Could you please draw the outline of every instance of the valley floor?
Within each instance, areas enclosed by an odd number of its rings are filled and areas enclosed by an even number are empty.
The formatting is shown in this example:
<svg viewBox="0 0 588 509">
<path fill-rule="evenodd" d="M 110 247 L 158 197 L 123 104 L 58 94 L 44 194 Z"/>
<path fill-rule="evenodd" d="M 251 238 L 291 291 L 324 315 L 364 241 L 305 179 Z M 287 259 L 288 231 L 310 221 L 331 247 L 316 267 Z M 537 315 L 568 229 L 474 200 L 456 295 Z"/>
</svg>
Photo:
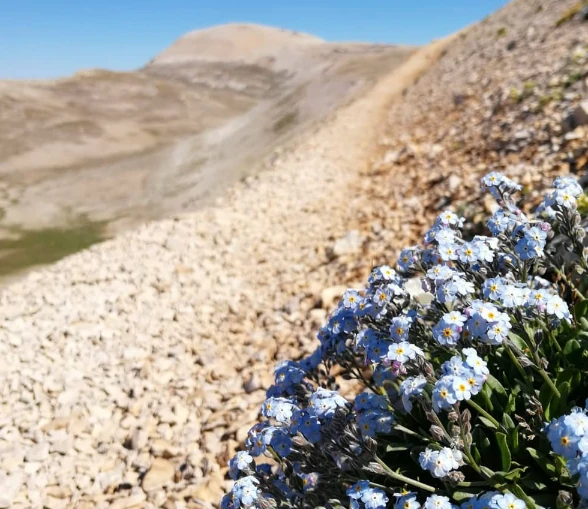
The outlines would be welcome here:
<svg viewBox="0 0 588 509">
<path fill-rule="evenodd" d="M 420 51 L 363 97 L 340 110 L 293 149 L 278 155 L 271 168 L 237 185 L 205 210 L 150 224 L 65 259 L 6 288 L 0 299 L 0 353 L 4 361 L 0 373 L 0 471 L 0 507 L 96 508 L 165 507 L 210 507 L 218 502 L 224 487 L 225 465 L 255 419 L 276 360 L 301 355 L 315 348 L 314 333 L 340 289 L 332 286 L 368 277 L 364 270 L 354 270 L 353 259 L 361 257 L 361 234 L 349 231 L 365 198 L 355 193 L 357 180 L 374 155 L 389 100 L 404 90 L 441 52 L 446 42 L 439 42 Z"/>
</svg>

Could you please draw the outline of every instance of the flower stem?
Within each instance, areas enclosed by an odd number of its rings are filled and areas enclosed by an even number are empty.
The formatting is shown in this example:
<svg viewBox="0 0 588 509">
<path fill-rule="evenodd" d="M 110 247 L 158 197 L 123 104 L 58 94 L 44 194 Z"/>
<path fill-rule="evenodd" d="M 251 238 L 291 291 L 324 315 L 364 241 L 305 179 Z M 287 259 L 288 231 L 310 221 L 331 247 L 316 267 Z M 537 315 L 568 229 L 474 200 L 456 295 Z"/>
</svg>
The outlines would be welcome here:
<svg viewBox="0 0 588 509">
<path fill-rule="evenodd" d="M 466 487 L 464 488 L 471 487 L 485 487 L 490 485 L 485 481 L 473 481 L 467 482 L 465 481 L 457 483 L 458 488 L 459 487 Z"/>
<path fill-rule="evenodd" d="M 544 332 L 546 333 L 550 341 L 550 342 L 555 348 L 558 352 L 562 352 L 562 348 L 557 339 L 553 333 L 553 331 L 547 327 L 543 327 Z"/>
<path fill-rule="evenodd" d="M 537 369 L 540 375 L 551 389 L 553 393 L 557 398 L 561 398 L 561 394 L 549 376 L 539 365 Z M 536 359 L 536 362 L 540 360 Z"/>
<path fill-rule="evenodd" d="M 394 424 L 393 429 L 418 438 L 426 442 L 432 441 L 428 438 L 418 433 L 403 426 L 399 424 Z"/>
<path fill-rule="evenodd" d="M 376 456 L 375 459 L 378 463 L 384 470 L 388 476 L 396 480 L 413 486 L 432 493 L 435 493 L 435 488 L 431 486 L 412 479 L 401 474 L 395 472 L 388 467 L 380 458 Z"/>
<path fill-rule="evenodd" d="M 470 399 L 466 401 L 470 406 L 481 414 L 491 422 L 496 428 L 501 429 L 502 427 L 498 421 L 490 414 L 479 405 L 475 402 Z"/>
<path fill-rule="evenodd" d="M 505 348 L 511 360 L 523 378 L 525 382 L 530 386 L 528 387 L 532 387 L 532 384 L 523 368 L 509 346 L 505 343 Z"/>
</svg>

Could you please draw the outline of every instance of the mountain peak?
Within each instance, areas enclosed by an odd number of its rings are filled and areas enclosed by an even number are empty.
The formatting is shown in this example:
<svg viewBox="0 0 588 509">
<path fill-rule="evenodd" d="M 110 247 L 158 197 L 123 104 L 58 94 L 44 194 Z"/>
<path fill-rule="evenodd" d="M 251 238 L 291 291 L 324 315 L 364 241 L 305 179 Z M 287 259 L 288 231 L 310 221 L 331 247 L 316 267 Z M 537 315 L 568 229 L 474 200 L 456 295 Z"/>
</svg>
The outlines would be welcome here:
<svg viewBox="0 0 588 509">
<path fill-rule="evenodd" d="M 179 63 L 196 60 L 254 63 L 262 58 L 273 57 L 284 51 L 295 52 L 307 47 L 324 43 L 320 38 L 307 34 L 279 28 L 247 23 L 229 23 L 187 33 L 178 39 L 169 47 L 154 58 L 151 64 L 162 64 Z"/>
</svg>

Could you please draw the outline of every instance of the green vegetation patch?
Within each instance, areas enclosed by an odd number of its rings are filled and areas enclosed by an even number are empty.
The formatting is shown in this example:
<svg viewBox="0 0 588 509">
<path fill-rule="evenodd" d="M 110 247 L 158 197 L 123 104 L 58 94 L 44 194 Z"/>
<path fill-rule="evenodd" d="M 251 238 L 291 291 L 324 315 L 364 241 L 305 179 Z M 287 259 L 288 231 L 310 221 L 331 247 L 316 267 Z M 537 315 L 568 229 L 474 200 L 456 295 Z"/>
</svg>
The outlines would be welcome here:
<svg viewBox="0 0 588 509">
<path fill-rule="evenodd" d="M 50 228 L 34 230 L 13 229 L 10 231 L 19 237 L 14 239 L 0 239 L 0 276 L 15 274 L 33 266 L 49 264 L 57 261 L 66 256 L 82 250 L 107 238 L 105 233 L 107 222 L 97 222 L 86 219 L 66 228 Z"/>
</svg>

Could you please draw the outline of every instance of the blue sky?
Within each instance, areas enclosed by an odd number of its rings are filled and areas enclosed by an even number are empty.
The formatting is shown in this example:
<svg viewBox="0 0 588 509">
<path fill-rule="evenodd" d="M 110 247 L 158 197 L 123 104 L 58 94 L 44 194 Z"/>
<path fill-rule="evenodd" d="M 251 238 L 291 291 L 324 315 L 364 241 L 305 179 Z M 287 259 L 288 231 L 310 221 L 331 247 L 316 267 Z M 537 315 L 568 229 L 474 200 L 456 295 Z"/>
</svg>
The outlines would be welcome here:
<svg viewBox="0 0 588 509">
<path fill-rule="evenodd" d="M 482 18 L 505 4 L 504 0 L 228 0 L 0 0 L 0 78 L 43 78 L 61 76 L 83 69 L 100 67 L 118 70 L 128 70 L 138 68 L 184 33 L 191 30 L 228 22 L 252 22 L 307 32 L 329 40 L 364 41 L 410 44 L 424 44 Z"/>
</svg>

